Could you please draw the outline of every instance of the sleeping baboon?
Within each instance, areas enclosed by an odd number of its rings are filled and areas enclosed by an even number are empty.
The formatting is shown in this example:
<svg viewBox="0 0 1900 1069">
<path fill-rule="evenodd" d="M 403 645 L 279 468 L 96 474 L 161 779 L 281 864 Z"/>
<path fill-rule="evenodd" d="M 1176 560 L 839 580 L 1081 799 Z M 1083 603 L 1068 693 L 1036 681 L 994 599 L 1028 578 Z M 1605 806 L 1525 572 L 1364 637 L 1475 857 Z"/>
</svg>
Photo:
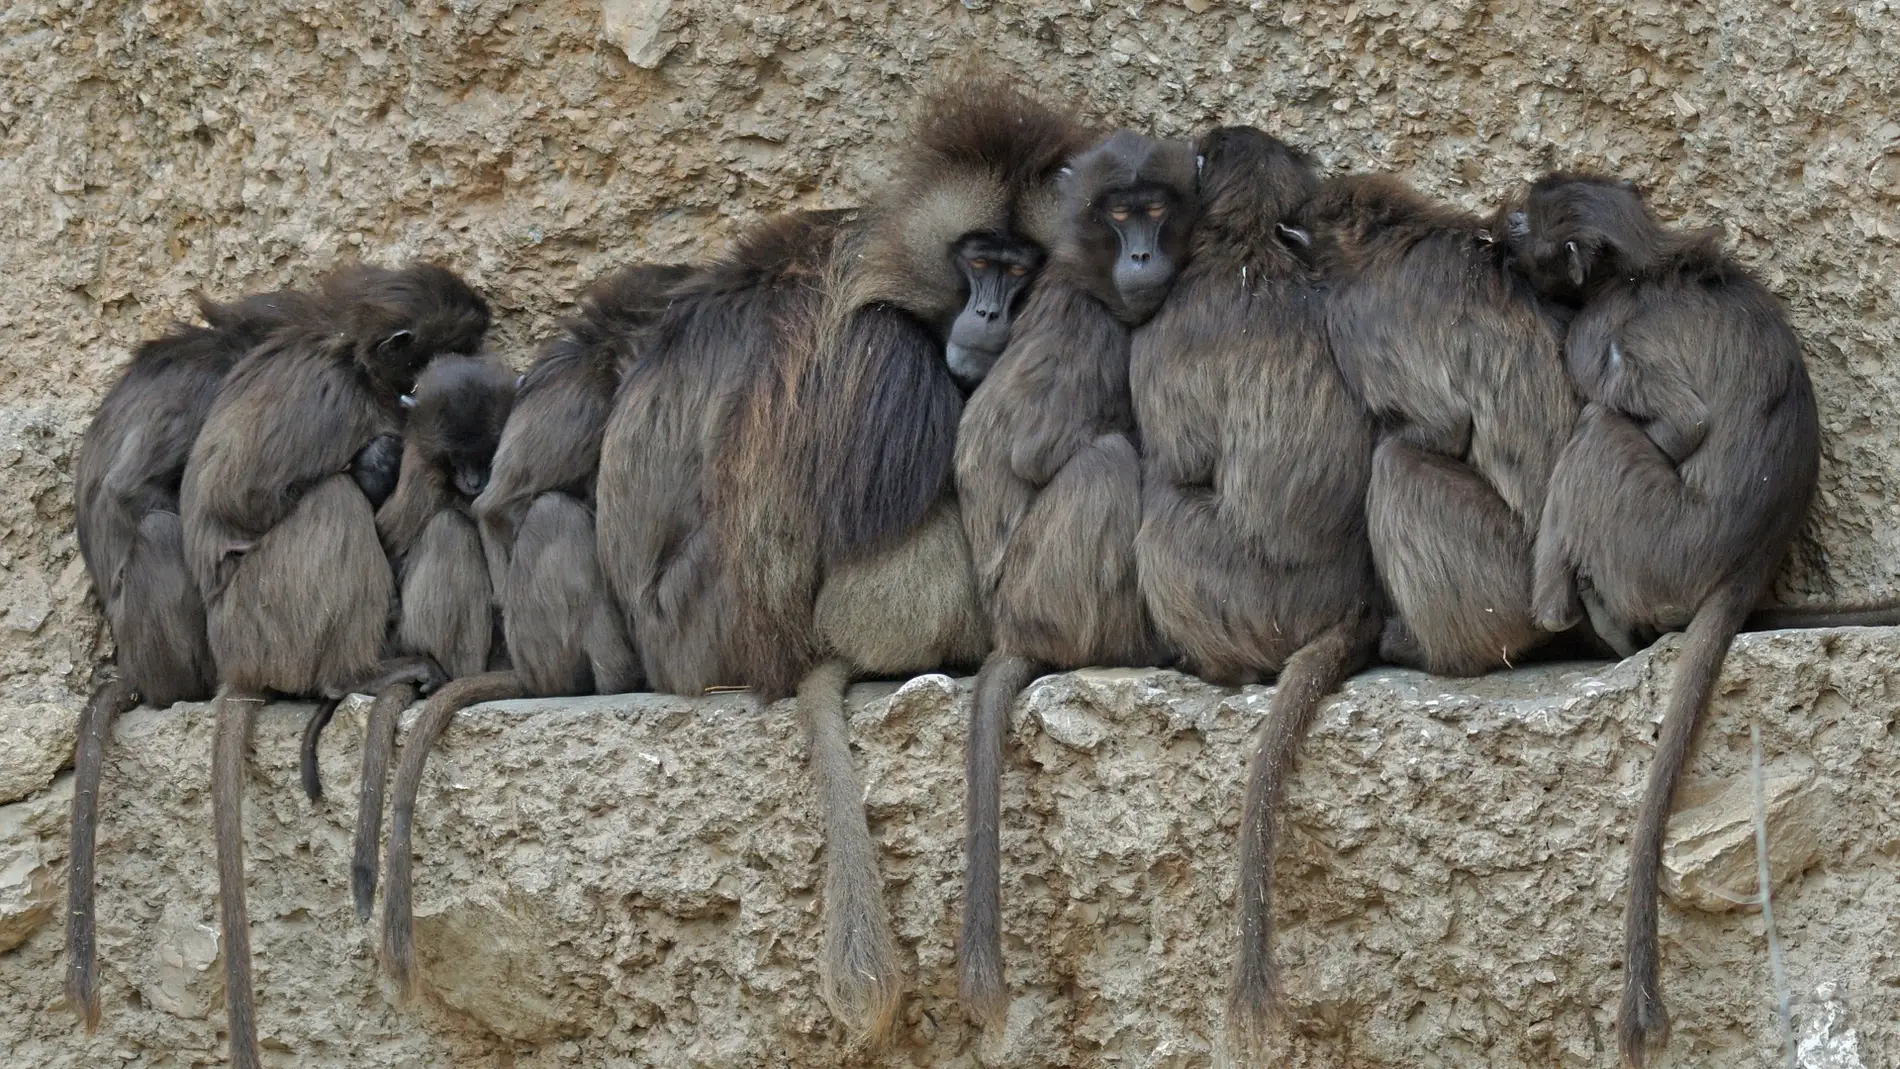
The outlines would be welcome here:
<svg viewBox="0 0 1900 1069">
<path fill-rule="evenodd" d="M 1217 684 L 1240 686 L 1278 675 L 1278 684 L 1251 763 L 1240 834 L 1238 904 L 1240 940 L 1229 998 L 1235 1037 L 1254 1047 L 1276 1003 L 1277 981 L 1271 950 L 1271 874 L 1276 815 L 1298 747 L 1320 702 L 1374 655 L 1381 611 L 1364 516 L 1373 434 L 1328 351 L 1324 292 L 1300 254 L 1311 241 L 1294 216 L 1318 182 L 1306 155 L 1251 127 L 1211 130 L 1199 143 L 1201 209 L 1185 269 L 1155 318 L 1134 333 L 1129 381 L 1142 454 L 1142 519 L 1136 543 L 1140 588 L 1161 638 L 1190 670 Z"/>
<path fill-rule="evenodd" d="M 967 887 L 960 956 L 960 987 L 967 1013 L 985 1026 L 1001 1023 L 1007 1005 L 1001 966 L 999 819 L 1003 731 L 1011 702 L 1036 675 L 1050 668 L 1155 664 L 1160 654 L 1137 589 L 1134 543 L 1140 518 L 1140 478 L 1127 376 L 1131 330 L 1156 312 L 1183 262 L 1199 205 L 1194 148 L 1184 141 L 1157 141 L 1123 130 L 1075 158 L 1060 185 L 1060 235 L 1047 270 L 1031 294 L 1006 350 L 964 411 L 957 435 L 955 478 L 980 595 L 996 646 L 978 674 L 966 761 Z"/>
<path fill-rule="evenodd" d="M 384 660 L 382 654 L 393 589 L 391 570 L 377 536 L 372 506 L 357 478 L 364 466 L 381 480 L 384 461 L 360 462 L 365 451 L 380 459 L 400 421 L 400 400 L 435 354 L 476 350 L 489 322 L 487 306 L 461 279 L 439 266 L 420 264 L 397 271 L 353 266 L 325 279 L 318 309 L 279 330 L 232 368 L 184 469 L 181 498 L 186 558 L 206 607 L 208 638 L 223 683 L 217 698 L 213 787 L 231 1056 L 238 1069 L 257 1067 L 241 837 L 241 783 L 250 722 L 248 706 L 275 694 L 331 698 L 352 692 L 378 693 L 397 682 L 433 683 L 441 671 L 426 658 Z"/>
<path fill-rule="evenodd" d="M 1550 639 L 1530 612 L 1531 550 L 1551 469 L 1575 422 L 1579 404 L 1562 365 L 1560 314 L 1513 269 L 1495 227 L 1474 216 L 1432 203 L 1389 176 L 1353 175 L 1326 181 L 1309 207 L 1315 261 L 1336 287 L 1328 302 L 1326 325 L 1336 360 L 1355 394 L 1381 425 L 1365 506 L 1374 560 L 1391 610 L 1379 645 L 1382 659 L 1440 674 L 1475 675 L 1510 664 Z"/>
<path fill-rule="evenodd" d="M 609 274 L 580 297 L 579 314 L 563 322 L 563 335 L 550 342 L 524 380 L 495 456 L 490 486 L 474 503 L 491 557 L 491 572 L 502 601 L 510 655 L 528 694 L 543 696 L 627 692 L 640 687 L 640 669 L 619 610 L 607 594 L 596 557 L 593 511 L 602 432 L 625 366 L 637 357 L 646 331 L 666 308 L 672 288 L 690 276 L 692 267 L 670 265 L 635 265 Z"/>
<path fill-rule="evenodd" d="M 107 737 L 113 718 L 141 701 L 158 708 L 212 697 L 217 674 L 206 635 L 203 604 L 185 563 L 178 500 L 185 461 L 226 374 L 241 356 L 290 318 L 307 298 L 293 291 L 255 295 L 227 304 L 198 301 L 206 326 L 177 323 L 166 336 L 141 344 L 128 367 L 105 396 L 81 444 L 75 470 L 75 517 L 79 548 L 114 637 L 117 675 L 96 689 L 82 716 L 76 753 L 69 884 L 67 994 L 90 1032 L 101 1018 L 95 957 L 94 876 L 98 794 Z"/>
<path fill-rule="evenodd" d="M 580 314 L 563 323 L 563 335 L 547 343 L 534 366 L 522 379 L 495 452 L 487 486 L 473 502 L 500 607 L 511 670 L 460 680 L 431 698 L 409 733 L 393 788 L 383 932 L 383 962 L 405 995 L 413 990 L 412 843 L 413 813 L 429 751 L 463 707 L 502 698 L 627 692 L 639 688 L 640 669 L 620 612 L 605 589 L 596 555 L 593 504 L 602 428 L 624 367 L 638 356 L 644 332 L 667 304 L 671 287 L 684 280 L 692 269 L 676 265 L 637 265 L 611 273 L 580 297 Z"/>
<path fill-rule="evenodd" d="M 1624 646 L 1656 632 L 1687 627 L 1634 837 L 1625 933 L 1625 983 L 1617 1033 L 1622 1056 L 1633 1067 L 1644 1063 L 1647 1043 L 1667 1042 L 1668 1024 L 1658 981 L 1657 886 L 1665 826 L 1677 787 L 1731 639 L 1764 594 L 1792 544 L 1818 480 L 1819 419 L 1799 343 L 1778 300 L 1722 252 L 1717 231 L 1675 231 L 1660 226 L 1632 184 L 1561 172 L 1536 181 L 1509 227 L 1512 250 L 1543 293 L 1581 306 L 1567 333 L 1564 358 L 1586 405 L 1552 475 L 1536 546 L 1532 602 L 1537 621 L 1552 632 L 1576 624 L 1586 609 L 1603 637 Z"/>
<path fill-rule="evenodd" d="M 452 679 L 483 673 L 504 657 L 494 612 L 494 598 L 481 537 L 469 509 L 487 484 L 491 462 L 515 393 L 515 376 L 500 365 L 476 357 L 442 356 L 423 370 L 413 394 L 402 398 L 409 411 L 403 426 L 403 451 L 397 488 L 376 513 L 376 525 L 396 578 L 398 607 L 392 642 L 394 655 L 428 656 Z M 368 920 L 374 892 L 385 782 L 399 714 L 417 696 L 414 684 L 401 682 L 376 695 L 368 716 L 359 784 L 359 809 L 352 867 L 353 897 L 359 919 Z M 307 723 L 300 756 L 305 790 L 314 801 L 321 797 L 317 750 L 320 734 L 339 702 L 333 698 L 318 705 Z"/>
<path fill-rule="evenodd" d="M 987 645 L 949 479 L 963 383 L 979 379 L 1003 342 L 1053 231 L 1053 182 L 1063 160 L 1082 143 L 1076 123 L 984 78 L 930 97 L 906 138 L 892 180 L 871 209 L 861 213 L 802 213 L 773 220 L 749 233 L 720 261 L 680 289 L 656 329 L 652 352 L 626 379 L 603 441 L 599 543 L 608 581 L 624 607 L 653 686 L 693 695 L 714 684 L 744 684 L 766 702 L 796 692 L 826 831 L 826 945 L 820 967 L 823 997 L 848 1027 L 875 1039 L 890 1029 L 901 1002 L 900 971 L 845 729 L 842 693 L 852 675 L 910 673 L 979 660 Z"/>
</svg>

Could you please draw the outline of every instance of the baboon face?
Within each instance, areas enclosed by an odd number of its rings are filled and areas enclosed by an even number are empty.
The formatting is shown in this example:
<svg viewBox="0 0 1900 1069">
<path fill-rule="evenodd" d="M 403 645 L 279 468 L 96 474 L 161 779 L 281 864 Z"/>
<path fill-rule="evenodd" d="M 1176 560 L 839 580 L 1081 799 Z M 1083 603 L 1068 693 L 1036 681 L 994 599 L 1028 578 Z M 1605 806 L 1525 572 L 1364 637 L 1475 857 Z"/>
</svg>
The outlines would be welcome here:
<svg viewBox="0 0 1900 1069">
<path fill-rule="evenodd" d="M 1542 293 L 1561 300 L 1579 302 L 1607 280 L 1626 273 L 1645 260 L 1659 230 L 1636 187 L 1630 182 L 1595 176 L 1558 173 L 1544 177 L 1533 185 L 1521 204 L 1506 214 L 1506 238 L 1511 254 L 1523 272 Z"/>
<path fill-rule="evenodd" d="M 1014 318 L 1047 256 L 1035 243 L 1006 233 L 976 232 L 962 236 L 949 252 L 965 286 L 965 304 L 951 327 L 946 357 L 950 372 L 965 390 L 973 390 L 986 376 L 1008 342 Z"/>
<path fill-rule="evenodd" d="M 1066 238 L 1097 288 L 1105 281 L 1117 299 L 1120 317 L 1132 324 L 1143 322 L 1161 305 L 1186 258 L 1190 235 L 1199 211 L 1194 148 L 1186 142 L 1156 140 L 1122 130 L 1076 159 L 1063 185 Z"/>
<path fill-rule="evenodd" d="M 403 399 L 411 409 L 404 432 L 411 443 L 440 470 L 445 483 L 470 500 L 479 495 L 488 483 L 491 463 L 515 395 L 515 376 L 481 359 L 454 356 L 438 358 L 424 370 L 415 393 Z"/>
</svg>

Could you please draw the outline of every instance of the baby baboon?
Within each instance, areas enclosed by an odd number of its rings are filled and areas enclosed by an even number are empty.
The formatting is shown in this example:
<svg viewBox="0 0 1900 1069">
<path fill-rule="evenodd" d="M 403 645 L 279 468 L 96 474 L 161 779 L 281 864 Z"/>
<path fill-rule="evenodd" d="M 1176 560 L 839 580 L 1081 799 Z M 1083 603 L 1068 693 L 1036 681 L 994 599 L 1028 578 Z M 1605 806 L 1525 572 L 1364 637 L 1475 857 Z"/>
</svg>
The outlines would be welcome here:
<svg viewBox="0 0 1900 1069">
<path fill-rule="evenodd" d="M 1428 201 L 1391 177 L 1355 175 L 1328 180 L 1309 206 L 1315 261 L 1336 286 L 1325 319 L 1336 360 L 1357 397 L 1381 424 L 1365 506 L 1373 556 L 1391 611 L 1380 644 L 1383 659 L 1440 674 L 1476 675 L 1514 662 L 1550 638 L 1530 616 L 1532 546 L 1551 469 L 1575 422 L 1579 405 L 1563 367 L 1559 315 L 1513 270 L 1496 225 Z"/>
<path fill-rule="evenodd" d="M 215 689 L 215 667 L 206 635 L 203 604 L 185 563 L 178 496 L 186 459 L 224 378 L 236 361 L 294 314 L 306 297 L 288 291 L 251 296 L 226 305 L 199 300 L 206 327 L 179 323 L 164 337 L 141 344 L 123 374 L 106 394 L 80 446 L 75 473 L 75 518 L 80 551 L 115 640 L 117 676 L 96 689 L 82 716 L 76 753 L 69 888 L 67 995 L 90 1032 L 101 1018 L 95 956 L 94 889 L 97 801 L 107 737 L 113 718 L 142 701 L 155 707 L 210 698 Z"/>
<path fill-rule="evenodd" d="M 502 654 L 494 612 L 494 599 L 480 534 L 470 513 L 471 503 L 488 483 L 490 464 L 515 392 L 515 375 L 499 365 L 476 357 L 442 356 L 424 368 L 413 394 L 402 399 L 409 412 L 404 424 L 400 475 L 394 492 L 376 513 L 377 529 L 395 574 L 399 605 L 393 637 L 394 654 L 431 658 L 450 679 L 486 672 Z M 360 919 L 368 920 L 374 891 L 385 782 L 399 714 L 417 696 L 414 684 L 401 682 L 376 695 L 369 714 L 362 755 L 358 819 L 352 868 L 353 899 Z M 318 705 L 306 726 L 301 756 L 303 782 L 313 801 L 321 796 L 317 746 L 321 731 L 338 703 L 334 698 Z"/>
<path fill-rule="evenodd" d="M 901 1002 L 900 972 L 845 728 L 842 693 L 852 675 L 910 673 L 978 659 L 986 645 L 948 478 L 961 399 L 957 378 L 978 379 L 1001 343 L 1051 230 L 1053 177 L 1081 140 L 1073 121 L 983 79 L 965 79 L 959 89 L 933 95 L 906 139 L 893 180 L 872 209 L 862 213 L 803 213 L 774 220 L 746 235 L 727 256 L 681 288 L 656 328 L 651 355 L 627 376 L 603 442 L 600 526 L 602 564 L 629 617 L 652 684 L 689 694 L 717 684 L 748 684 L 765 702 L 796 692 L 826 830 L 826 946 L 820 966 L 823 997 L 848 1028 L 876 1039 L 890 1028 Z"/>
<path fill-rule="evenodd" d="M 184 469 L 181 498 L 186 557 L 206 606 L 209 641 L 223 682 L 217 700 L 213 793 L 232 1061 L 240 1069 L 257 1067 L 241 833 L 241 783 L 250 722 L 248 706 L 275 694 L 332 698 L 351 692 L 378 693 L 397 682 L 434 683 L 441 671 L 425 658 L 386 660 L 381 656 L 394 586 L 377 534 L 372 507 L 352 468 L 361 452 L 398 428 L 401 396 L 410 392 L 422 368 L 438 353 L 475 351 L 489 323 L 487 305 L 462 280 L 443 268 L 424 264 L 393 271 L 366 267 L 344 269 L 325 280 L 318 308 L 286 325 L 232 368 Z"/>
<path fill-rule="evenodd" d="M 1271 874 L 1276 815 L 1298 747 L 1320 702 L 1373 656 L 1381 613 L 1363 510 L 1372 452 L 1372 427 L 1353 399 L 1328 350 L 1323 292 L 1301 255 L 1311 240 L 1294 218 L 1318 182 L 1306 155 L 1251 127 L 1214 129 L 1200 140 L 1202 205 L 1187 265 L 1159 314 L 1134 334 L 1129 381 L 1142 443 L 1142 526 L 1136 543 L 1141 590 L 1161 637 L 1191 670 L 1220 685 L 1244 685 L 1278 675 L 1278 686 L 1252 758 L 1240 830 L 1239 943 L 1230 996 L 1230 1023 L 1237 1039 L 1256 1046 L 1279 993 L 1271 950 Z"/>
<path fill-rule="evenodd" d="M 383 963 L 405 994 L 413 990 L 412 853 L 413 812 L 428 754 L 457 712 L 473 704 L 502 698 L 627 692 L 638 688 L 641 674 L 619 610 L 605 590 L 596 555 L 592 506 L 603 424 L 624 367 L 638 356 L 643 333 L 667 304 L 670 288 L 687 277 L 691 269 L 674 265 L 638 265 L 609 274 L 580 298 L 580 314 L 568 320 L 521 382 L 494 453 L 488 485 L 473 502 L 501 611 L 511 670 L 461 679 L 430 699 L 409 734 L 393 788 L 383 932 Z"/>
<path fill-rule="evenodd" d="M 1038 673 L 1051 668 L 1153 664 L 1160 655 L 1137 590 L 1134 542 L 1140 519 L 1140 477 L 1127 375 L 1131 331 L 1155 312 L 1182 266 L 1199 206 L 1194 147 L 1183 141 L 1157 141 L 1123 130 L 1075 158 L 1060 184 L 1059 235 L 1050 263 L 1027 302 L 1006 349 L 965 409 L 957 434 L 955 477 L 978 587 L 996 646 L 978 675 L 966 761 L 966 898 L 960 957 L 961 991 L 967 1013 L 986 1026 L 1001 1023 L 1007 1006 L 1001 963 L 999 819 L 1003 732 L 1011 702 Z"/>
<path fill-rule="evenodd" d="M 1619 1047 L 1627 1064 L 1641 1066 L 1651 1042 L 1667 1042 L 1668 1022 L 1658 983 L 1657 884 L 1665 826 L 1676 789 L 1732 637 L 1762 597 L 1791 546 L 1817 483 L 1819 420 L 1799 343 L 1778 300 L 1722 252 L 1717 233 L 1674 231 L 1660 226 L 1633 185 L 1591 175 L 1552 174 L 1535 183 L 1510 228 L 1511 249 L 1544 294 L 1581 306 L 1565 341 L 1565 359 L 1586 405 L 1552 475 L 1536 546 L 1532 604 L 1539 624 L 1555 632 L 1578 622 L 1586 602 L 1605 639 L 1687 628 L 1634 838 L 1625 934 L 1625 986 L 1619 1017 Z"/>
</svg>

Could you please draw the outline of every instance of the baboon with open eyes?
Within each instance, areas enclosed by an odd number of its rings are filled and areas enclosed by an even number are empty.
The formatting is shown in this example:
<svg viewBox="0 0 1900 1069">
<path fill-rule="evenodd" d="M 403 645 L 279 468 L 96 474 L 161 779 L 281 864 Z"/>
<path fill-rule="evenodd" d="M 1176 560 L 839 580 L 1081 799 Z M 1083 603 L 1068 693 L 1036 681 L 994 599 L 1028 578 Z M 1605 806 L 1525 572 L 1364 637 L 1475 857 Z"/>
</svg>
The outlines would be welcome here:
<svg viewBox="0 0 1900 1069">
<path fill-rule="evenodd" d="M 198 301 L 206 326 L 178 323 L 166 336 L 141 344 L 128 367 L 105 396 L 81 443 L 75 470 L 75 519 L 80 551 L 114 637 L 117 676 L 97 688 L 82 715 L 76 752 L 69 883 L 67 995 L 90 1032 L 100 1018 L 95 952 L 94 879 L 98 792 L 110 722 L 140 701 L 159 708 L 212 697 L 217 674 L 206 634 L 203 603 L 185 562 L 178 496 L 186 459 L 225 376 L 240 357 L 294 315 L 308 299 L 292 290 L 252 296 L 227 304 Z"/>
<path fill-rule="evenodd" d="M 510 670 L 455 679 L 430 699 L 408 735 L 392 791 L 383 930 L 383 964 L 405 994 L 414 990 L 412 818 L 427 757 L 458 711 L 483 702 L 520 697 L 621 693 L 639 689 L 640 667 L 620 612 L 605 589 L 597 557 L 593 505 L 602 430 L 624 368 L 640 354 L 645 333 L 670 300 L 670 291 L 693 270 L 682 265 L 634 265 L 602 278 L 579 299 L 579 314 L 566 321 L 521 382 L 494 455 L 487 486 L 473 502 L 502 614 Z"/>
<path fill-rule="evenodd" d="M 826 945 L 820 964 L 822 994 L 849 1029 L 876 1039 L 889 1030 L 901 1003 L 901 976 L 845 727 L 842 696 L 852 675 L 913 673 L 978 660 L 988 646 L 948 478 L 964 383 L 978 379 L 1001 348 L 1051 232 L 1054 174 L 1082 141 L 1074 122 L 982 77 L 968 77 L 928 99 L 905 140 L 891 181 L 872 208 L 862 213 L 799 213 L 756 227 L 725 257 L 675 291 L 647 356 L 628 374 L 603 440 L 599 526 L 603 567 L 628 616 L 652 685 L 690 695 L 719 684 L 747 684 L 766 702 L 796 692 L 826 832 Z"/>
<path fill-rule="evenodd" d="M 186 557 L 206 606 L 209 640 L 223 685 L 217 697 L 213 787 L 231 1057 L 238 1069 L 258 1066 L 241 838 L 241 787 L 252 705 L 274 694 L 334 698 L 350 692 L 378 693 L 397 682 L 434 683 L 441 671 L 425 658 L 385 659 L 382 654 L 393 591 L 392 573 L 377 535 L 372 504 L 359 477 L 382 484 L 404 396 L 434 355 L 476 351 L 490 321 L 487 306 L 463 281 L 442 267 L 422 263 L 398 271 L 355 266 L 326 278 L 315 313 L 295 319 L 242 359 L 227 378 L 188 460 L 180 492 Z"/>
<path fill-rule="evenodd" d="M 1722 252 L 1717 231 L 1674 231 L 1660 226 L 1633 185 L 1595 176 L 1557 173 L 1535 182 L 1510 224 L 1511 249 L 1542 293 L 1581 306 L 1565 340 L 1565 360 L 1586 405 L 1553 473 L 1536 545 L 1532 606 L 1539 624 L 1555 632 L 1577 623 L 1589 598 L 1592 622 L 1616 642 L 1687 626 L 1633 840 L 1618 1043 L 1625 1063 L 1641 1067 L 1649 1043 L 1667 1041 L 1668 1023 L 1658 981 L 1657 890 L 1664 830 L 1676 790 L 1730 642 L 1783 563 L 1816 487 L 1819 460 L 1819 419 L 1799 343 L 1778 300 Z"/>
<path fill-rule="evenodd" d="M 966 1011 L 983 1026 L 1000 1024 L 1007 1008 L 1001 961 L 999 820 L 1003 732 L 1014 697 L 1038 674 L 1051 668 L 1155 664 L 1160 653 L 1137 589 L 1134 542 L 1140 518 L 1140 477 L 1127 375 L 1131 331 L 1159 308 L 1187 253 L 1188 237 L 1199 209 L 1194 148 L 1184 141 L 1158 141 L 1122 130 L 1075 158 L 1061 183 L 1060 233 L 1051 262 L 1031 294 L 1003 355 L 965 408 L 957 435 L 956 484 L 980 593 L 996 646 L 978 674 L 966 761 L 966 900 L 960 952 L 960 987 Z"/>
<path fill-rule="evenodd" d="M 1510 664 L 1550 639 L 1530 614 L 1531 551 L 1551 470 L 1580 408 L 1562 364 L 1559 314 L 1512 269 L 1496 227 L 1477 217 L 1433 204 L 1391 177 L 1352 175 L 1326 181 L 1309 206 L 1314 260 L 1337 286 L 1327 302 L 1326 325 L 1336 360 L 1355 394 L 1381 424 L 1365 505 L 1374 560 L 1391 610 L 1379 647 L 1383 659 L 1439 674 L 1475 675 Z"/>
<path fill-rule="evenodd" d="M 505 659 L 494 613 L 494 597 L 482 541 L 471 513 L 471 504 L 487 485 L 491 462 L 515 393 L 515 376 L 497 363 L 476 357 L 441 356 L 424 368 L 413 394 L 404 397 L 403 452 L 395 491 L 376 512 L 376 526 L 396 577 L 398 611 L 392 639 L 395 654 L 429 657 L 453 680 L 484 673 L 496 659 Z M 367 720 L 359 784 L 359 805 L 352 866 L 352 897 L 360 920 L 369 919 L 375 885 L 385 781 L 400 712 L 416 699 L 415 684 L 400 682 L 375 695 Z M 322 796 L 317 750 L 320 734 L 340 701 L 332 698 L 318 705 L 305 726 L 300 769 L 306 791 L 314 801 Z"/>
<path fill-rule="evenodd" d="M 1349 392 L 1328 349 L 1323 291 L 1301 254 L 1312 241 L 1295 216 L 1318 183 L 1313 164 L 1303 153 L 1252 127 L 1228 127 L 1210 132 L 1200 140 L 1202 205 L 1186 267 L 1157 315 L 1134 334 L 1129 381 L 1142 448 L 1142 529 L 1136 542 L 1141 591 L 1162 638 L 1190 670 L 1217 684 L 1240 686 L 1279 676 L 1251 763 L 1240 834 L 1238 897 L 1239 942 L 1230 996 L 1230 1022 L 1237 1038 L 1256 1046 L 1279 993 L 1271 950 L 1272 852 L 1279 804 L 1300 743 L 1320 702 L 1373 656 L 1381 612 L 1363 511 L 1372 453 L 1372 427 Z"/>
</svg>

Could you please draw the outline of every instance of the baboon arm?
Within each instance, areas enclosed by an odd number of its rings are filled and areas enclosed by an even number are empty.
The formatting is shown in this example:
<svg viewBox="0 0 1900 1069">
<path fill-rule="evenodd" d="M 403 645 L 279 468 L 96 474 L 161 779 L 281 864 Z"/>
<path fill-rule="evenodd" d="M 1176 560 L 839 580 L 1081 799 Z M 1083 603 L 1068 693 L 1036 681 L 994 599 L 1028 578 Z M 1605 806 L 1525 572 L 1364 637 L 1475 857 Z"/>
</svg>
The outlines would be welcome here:
<svg viewBox="0 0 1900 1069">
<path fill-rule="evenodd" d="M 1604 348 L 1597 365 L 1602 370 L 1597 390 L 1585 390 L 1601 403 L 1630 417 L 1673 463 L 1679 466 L 1699 448 L 1708 433 L 1709 407 L 1691 383 L 1661 361 L 1646 361 L 1622 339 L 1613 336 L 1595 342 Z"/>
<path fill-rule="evenodd" d="M 392 560 L 398 561 L 405 557 L 422 535 L 424 529 L 444 505 L 446 494 L 442 485 L 440 472 L 429 467 L 418 449 L 405 450 L 395 491 L 376 513 L 376 525 L 385 551 Z"/>
<path fill-rule="evenodd" d="M 238 393 L 214 412 L 191 460 L 199 470 L 197 490 L 204 513 L 241 534 L 257 538 L 286 517 L 303 491 L 331 475 L 346 471 L 359 449 L 383 429 L 386 420 L 367 400 L 352 371 L 324 355 L 306 361 L 287 353 L 274 355 L 281 364 L 263 366 L 270 374 L 255 374 L 231 383 Z"/>
</svg>

